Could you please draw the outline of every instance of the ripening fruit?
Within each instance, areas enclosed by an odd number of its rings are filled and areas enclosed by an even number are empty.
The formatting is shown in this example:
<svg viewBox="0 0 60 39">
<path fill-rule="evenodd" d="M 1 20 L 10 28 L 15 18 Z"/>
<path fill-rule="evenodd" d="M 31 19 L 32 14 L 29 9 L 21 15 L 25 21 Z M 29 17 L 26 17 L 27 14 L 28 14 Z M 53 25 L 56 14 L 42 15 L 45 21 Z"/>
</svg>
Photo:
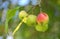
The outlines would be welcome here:
<svg viewBox="0 0 60 39">
<path fill-rule="evenodd" d="M 38 25 L 35 26 L 35 29 L 38 31 L 45 32 L 48 28 L 48 24 L 49 18 L 47 14 L 43 12 L 39 12 L 41 13 L 39 15 L 38 13 L 37 20 Z"/>
<path fill-rule="evenodd" d="M 22 10 L 19 14 L 19 18 L 22 19 L 23 19 L 23 18 L 28 16 L 27 12 L 23 10 L 23 12 Z"/>
<path fill-rule="evenodd" d="M 38 4 L 38 0 L 31 0 L 31 4 L 35 6 L 36 5 Z"/>
<path fill-rule="evenodd" d="M 37 19 L 37 23 L 44 23 L 42 22 L 47 23 L 49 20 L 49 16 L 44 12 L 40 12 L 40 14 L 38 14 Z"/>
<path fill-rule="evenodd" d="M 19 0 L 18 3 L 19 6 L 25 6 L 29 4 L 30 2 L 30 0 Z"/>
<path fill-rule="evenodd" d="M 29 15 L 27 18 L 26 24 L 28 25 L 32 25 L 36 24 L 36 16 L 34 15 Z"/>
<path fill-rule="evenodd" d="M 47 24 L 43 26 L 40 24 L 38 25 L 36 25 L 35 28 L 37 31 L 43 32 L 47 31 L 48 27 L 48 24 Z"/>
</svg>

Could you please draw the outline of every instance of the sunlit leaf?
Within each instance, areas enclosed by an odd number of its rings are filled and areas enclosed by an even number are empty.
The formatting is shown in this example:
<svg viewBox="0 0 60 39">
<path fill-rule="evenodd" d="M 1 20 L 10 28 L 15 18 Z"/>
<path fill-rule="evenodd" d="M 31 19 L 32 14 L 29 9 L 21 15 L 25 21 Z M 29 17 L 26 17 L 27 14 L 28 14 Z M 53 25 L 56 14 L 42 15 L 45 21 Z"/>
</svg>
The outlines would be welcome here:
<svg viewBox="0 0 60 39">
<path fill-rule="evenodd" d="M 20 8 L 18 7 L 17 7 L 13 9 L 9 9 L 6 16 L 6 19 L 9 20 L 15 15 L 15 12 Z"/>
</svg>

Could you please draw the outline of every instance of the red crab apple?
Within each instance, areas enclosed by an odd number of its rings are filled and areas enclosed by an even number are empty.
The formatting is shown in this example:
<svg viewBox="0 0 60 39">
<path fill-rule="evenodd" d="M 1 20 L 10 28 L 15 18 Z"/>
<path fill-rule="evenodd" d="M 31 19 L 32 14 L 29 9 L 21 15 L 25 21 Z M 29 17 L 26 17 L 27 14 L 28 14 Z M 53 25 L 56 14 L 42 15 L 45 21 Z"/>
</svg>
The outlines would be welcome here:
<svg viewBox="0 0 60 39">
<path fill-rule="evenodd" d="M 47 23 L 49 20 L 49 16 L 44 12 L 40 12 L 37 17 L 37 23 L 42 23 L 40 22 L 44 23 L 42 22 Z"/>
<path fill-rule="evenodd" d="M 44 12 L 40 12 L 37 17 L 37 21 L 38 25 L 35 26 L 35 29 L 38 31 L 44 32 L 47 31 L 48 27 L 49 16 Z"/>
</svg>

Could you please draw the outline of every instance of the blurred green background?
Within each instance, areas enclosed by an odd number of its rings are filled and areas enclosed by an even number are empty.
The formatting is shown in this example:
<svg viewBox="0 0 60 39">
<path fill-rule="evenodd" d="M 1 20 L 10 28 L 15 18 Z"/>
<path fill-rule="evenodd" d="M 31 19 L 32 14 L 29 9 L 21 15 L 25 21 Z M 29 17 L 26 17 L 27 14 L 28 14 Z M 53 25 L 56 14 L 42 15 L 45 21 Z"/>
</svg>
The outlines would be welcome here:
<svg viewBox="0 0 60 39">
<path fill-rule="evenodd" d="M 16 1 L 15 0 L 11 1 L 10 0 L 0 0 L 0 39 L 6 39 L 8 34 L 10 35 L 11 33 L 10 32 L 13 32 L 14 29 L 16 28 L 17 25 L 20 23 L 21 20 L 19 19 L 18 15 L 21 10 L 24 10 L 29 13 L 28 14 L 34 14 L 34 15 L 38 15 L 38 13 L 40 13 L 40 9 L 42 9 L 43 12 L 46 12 L 49 15 L 49 25 L 48 26 L 49 26 L 48 30 L 46 32 L 39 32 L 35 30 L 35 28 L 34 27 L 27 26 L 25 23 L 22 24 L 19 30 L 15 33 L 15 35 L 13 36 L 14 37 L 14 39 L 60 39 L 60 0 L 41 0 L 41 7 L 40 7 L 40 0 L 37 0 L 38 2 L 37 5 L 35 5 L 35 6 L 30 3 L 29 5 L 26 6 L 20 6 L 17 4 L 17 1 L 19 1 L 19 0 Z M 7 32 L 7 30 L 5 31 L 5 27 L 6 27 L 6 25 L 8 25 L 8 28 L 7 28 L 8 29 L 8 33 L 4 33 Z M 6 24 L 6 19 L 8 19 L 10 21 Z M 5 3 L 7 1 L 7 3 Z M 4 5 L 4 3 L 6 4 Z M 14 4 L 14 3 L 16 3 Z M 2 36 L 2 38 L 1 37 Z M 14 2 L 15 1 L 15 2 Z M 10 34 L 9 34 L 10 33 Z"/>
</svg>

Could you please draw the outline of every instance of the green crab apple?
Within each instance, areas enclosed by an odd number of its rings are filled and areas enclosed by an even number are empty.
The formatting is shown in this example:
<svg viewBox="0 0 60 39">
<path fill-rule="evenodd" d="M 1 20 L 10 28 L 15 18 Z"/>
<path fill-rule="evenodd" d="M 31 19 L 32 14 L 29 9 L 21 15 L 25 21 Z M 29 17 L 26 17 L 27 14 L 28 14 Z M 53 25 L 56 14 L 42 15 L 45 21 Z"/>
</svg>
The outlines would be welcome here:
<svg viewBox="0 0 60 39">
<path fill-rule="evenodd" d="M 35 28 L 37 31 L 43 32 L 47 31 L 48 27 L 48 24 L 47 24 L 43 26 L 42 27 L 40 23 L 39 25 L 36 25 Z"/>
<path fill-rule="evenodd" d="M 36 24 L 36 16 L 34 15 L 29 15 L 27 18 L 26 24 L 28 25 L 32 25 Z"/>
<path fill-rule="evenodd" d="M 19 18 L 22 19 L 25 17 L 29 16 L 28 15 L 26 11 L 22 10 L 19 14 Z"/>
</svg>

